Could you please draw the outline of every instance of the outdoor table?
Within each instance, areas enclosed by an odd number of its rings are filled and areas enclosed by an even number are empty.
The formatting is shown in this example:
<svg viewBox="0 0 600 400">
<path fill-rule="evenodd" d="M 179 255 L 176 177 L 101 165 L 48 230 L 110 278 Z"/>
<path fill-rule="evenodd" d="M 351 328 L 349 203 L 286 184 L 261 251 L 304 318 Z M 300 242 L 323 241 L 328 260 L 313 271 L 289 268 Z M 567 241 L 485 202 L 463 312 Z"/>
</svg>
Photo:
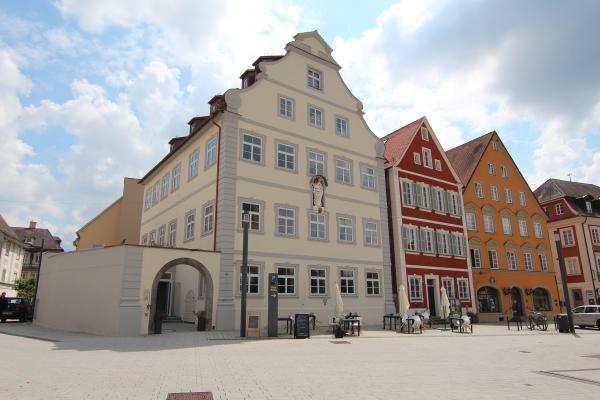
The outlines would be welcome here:
<svg viewBox="0 0 600 400">
<path fill-rule="evenodd" d="M 348 319 L 344 319 L 344 329 L 346 332 L 351 331 L 351 335 L 355 333 L 354 327 L 356 326 L 357 328 L 357 335 L 360 336 L 361 322 L 360 318 L 346 318 Z"/>
<path fill-rule="evenodd" d="M 293 330 L 293 319 L 290 317 L 278 317 L 278 322 L 281 321 L 285 321 L 286 323 L 286 334 L 292 334 Z"/>
<path fill-rule="evenodd" d="M 389 328 L 391 331 L 392 327 L 392 320 L 394 324 L 394 330 L 397 330 L 397 321 L 402 318 L 401 317 L 393 314 L 383 315 L 383 328 L 385 331 L 386 327 L 386 320 L 389 320 Z"/>
</svg>

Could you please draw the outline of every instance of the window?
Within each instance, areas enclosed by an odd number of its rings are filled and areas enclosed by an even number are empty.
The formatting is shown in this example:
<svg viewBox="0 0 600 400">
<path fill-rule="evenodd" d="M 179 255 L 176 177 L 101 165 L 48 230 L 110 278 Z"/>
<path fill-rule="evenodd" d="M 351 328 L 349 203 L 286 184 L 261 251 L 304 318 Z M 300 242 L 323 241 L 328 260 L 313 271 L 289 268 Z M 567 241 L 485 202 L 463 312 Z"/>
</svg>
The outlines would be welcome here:
<svg viewBox="0 0 600 400">
<path fill-rule="evenodd" d="M 189 166 L 188 179 L 192 179 L 198 175 L 199 159 L 199 150 L 195 150 L 189 157 Z"/>
<path fill-rule="evenodd" d="M 423 127 L 421 127 L 421 136 L 422 140 L 429 141 L 429 133 L 427 128 Z"/>
<path fill-rule="evenodd" d="M 598 227 L 591 227 L 590 229 L 591 239 L 593 244 L 600 244 L 600 228 Z"/>
<path fill-rule="evenodd" d="M 576 275 L 580 274 L 579 262 L 577 257 L 570 257 L 565 259 L 566 268 L 568 276 L 569 275 Z"/>
<path fill-rule="evenodd" d="M 422 183 L 418 183 L 414 186 L 416 186 L 417 201 L 418 206 L 425 209 L 431 209 L 430 193 L 430 189 L 428 185 Z"/>
<path fill-rule="evenodd" d="M 148 234 L 144 234 L 142 237 L 142 245 L 148 245 Z"/>
<path fill-rule="evenodd" d="M 449 204 L 449 210 L 450 214 L 457 216 L 463 215 L 462 214 L 462 205 L 458 193 L 453 191 L 448 191 L 447 193 L 447 197 Z"/>
<path fill-rule="evenodd" d="M 459 299 L 462 300 L 469 300 L 470 296 L 469 297 L 468 279 L 462 278 L 458 278 L 457 280 L 459 292 Z"/>
<path fill-rule="evenodd" d="M 415 152 L 413 155 L 414 163 L 417 165 L 421 165 L 421 155 L 419 153 Z"/>
<path fill-rule="evenodd" d="M 348 121 L 346 118 L 340 117 L 336 117 L 336 134 L 340 136 L 347 137 L 348 137 Z"/>
<path fill-rule="evenodd" d="M 453 279 L 451 278 L 442 278 L 442 284 L 445 289 L 448 296 L 448 298 L 453 299 L 454 297 L 454 290 Z"/>
<path fill-rule="evenodd" d="M 375 272 L 367 271 L 366 276 L 366 281 L 367 295 L 379 295 L 381 294 L 380 289 L 380 277 L 379 272 Z"/>
<path fill-rule="evenodd" d="M 440 188 L 432 188 L 432 195 L 433 199 L 432 203 L 433 209 L 439 212 L 444 213 L 446 208 L 446 204 L 447 198 L 445 190 L 444 190 Z"/>
<path fill-rule="evenodd" d="M 564 229 L 566 230 L 561 230 L 562 242 L 563 246 L 573 246 L 574 244 L 574 240 L 573 231 L 570 229 Z"/>
<path fill-rule="evenodd" d="M 374 189 L 375 187 L 375 169 L 372 167 L 366 165 L 362 165 L 364 166 L 361 166 L 361 185 L 363 188 Z"/>
<path fill-rule="evenodd" d="M 512 235 L 512 225 L 511 218 L 509 217 L 504 216 L 503 218 L 502 216 L 502 221 L 503 233 L 506 235 Z"/>
<path fill-rule="evenodd" d="M 476 231 L 477 229 L 477 224 L 476 217 L 475 213 L 466 213 L 466 217 L 467 229 L 472 231 Z"/>
<path fill-rule="evenodd" d="M 414 187 L 414 183 L 410 181 L 403 180 L 402 183 L 402 187 L 403 205 L 406 206 L 414 206 L 415 204 Z"/>
<path fill-rule="evenodd" d="M 157 244 L 162 247 L 165 246 L 166 226 L 167 225 L 161 225 L 158 229 L 158 233 Z"/>
<path fill-rule="evenodd" d="M 479 198 L 484 198 L 483 186 L 481 183 L 477 182 L 476 184 L 475 182 L 475 196 Z"/>
<path fill-rule="evenodd" d="M 512 190 L 511 188 L 505 188 L 505 198 L 507 203 L 511 204 L 513 203 Z"/>
<path fill-rule="evenodd" d="M 442 165 L 440 160 L 436 159 L 434 162 L 435 168 L 437 171 L 441 171 L 442 169 Z"/>
<path fill-rule="evenodd" d="M 428 168 L 432 168 L 432 161 L 431 150 L 427 148 L 422 148 L 423 160 L 423 165 Z"/>
<path fill-rule="evenodd" d="M 177 190 L 180 186 L 181 168 L 181 164 L 178 164 L 173 168 L 172 173 L 172 186 L 171 191 L 173 192 Z"/>
<path fill-rule="evenodd" d="M 317 71 L 312 69 L 308 69 L 307 82 L 309 87 L 320 90 L 322 88 L 321 81 L 321 73 Z"/>
<path fill-rule="evenodd" d="M 552 309 L 549 292 L 546 289 L 537 287 L 533 290 L 532 295 L 533 305 L 534 311 L 551 311 Z"/>
<path fill-rule="evenodd" d="M 494 223 L 493 216 L 491 215 L 484 215 L 484 228 L 485 232 L 489 233 L 493 233 L 494 231 Z"/>
<path fill-rule="evenodd" d="M 535 236 L 537 238 L 542 238 L 544 237 L 543 232 L 543 228 L 542 223 L 538 222 L 534 222 L 534 226 Z"/>
<path fill-rule="evenodd" d="M 563 209 L 562 204 L 559 203 L 555 205 L 556 216 L 557 215 L 562 215 L 563 213 Z"/>
<path fill-rule="evenodd" d="M 325 176 L 325 154 L 313 151 L 308 151 L 308 161 L 309 175 L 320 175 Z"/>
<path fill-rule="evenodd" d="M 342 269 L 339 271 L 340 275 L 340 288 L 341 294 L 356 294 L 355 281 L 354 270 L 346 269 Z"/>
<path fill-rule="evenodd" d="M 309 238 L 311 239 L 322 240 L 326 240 L 326 232 L 325 215 L 323 214 L 309 213 L 309 220 L 310 229 Z"/>
<path fill-rule="evenodd" d="M 423 299 L 422 282 L 422 278 L 417 276 L 410 276 L 409 279 L 409 296 L 411 301 L 422 301 Z"/>
<path fill-rule="evenodd" d="M 338 219 L 338 240 L 341 242 L 354 242 L 354 221 L 352 217 L 342 216 L 338 216 L 337 221 Z"/>
<path fill-rule="evenodd" d="M 516 256 L 514 251 L 510 251 L 510 250 L 506 252 L 507 256 L 508 266 L 509 270 L 515 270 L 517 269 Z"/>
<path fill-rule="evenodd" d="M 540 263 L 542 271 L 544 272 L 548 272 L 548 265 L 547 258 L 545 254 L 539 254 Z"/>
<path fill-rule="evenodd" d="M 351 165 L 350 161 L 341 159 L 335 159 L 336 169 L 336 181 L 341 183 L 352 184 L 351 173 Z"/>
<path fill-rule="evenodd" d="M 247 134 L 243 134 L 242 147 L 242 157 L 244 160 L 253 161 L 258 163 L 262 163 L 262 138 L 253 135 Z"/>
<path fill-rule="evenodd" d="M 326 270 L 323 268 L 310 268 L 310 291 L 311 295 L 326 295 L 327 293 Z"/>
<path fill-rule="evenodd" d="M 149 242 L 150 246 L 154 246 L 156 243 L 156 230 L 152 230 L 149 235 Z"/>
<path fill-rule="evenodd" d="M 163 176 L 162 181 L 161 195 L 161 199 L 165 199 L 168 196 L 169 192 L 169 185 L 170 175 L 168 172 L 167 174 Z"/>
<path fill-rule="evenodd" d="M 489 175 L 496 175 L 496 169 L 495 164 L 491 163 L 488 163 L 488 171 Z"/>
<path fill-rule="evenodd" d="M 250 213 L 250 223 L 249 230 L 254 231 L 261 231 L 260 211 L 261 212 L 260 208 L 260 204 L 247 202 L 241 202 L 241 213 L 240 218 L 243 218 L 244 211 Z M 242 219 L 239 220 L 243 222 Z"/>
<path fill-rule="evenodd" d="M 498 146 L 496 141 L 492 141 L 492 146 L 494 151 L 498 151 Z"/>
<path fill-rule="evenodd" d="M 491 192 L 491 196 L 494 201 L 499 201 L 499 194 L 498 189 L 496 185 L 492 185 L 490 186 Z"/>
<path fill-rule="evenodd" d="M 524 207 L 527 206 L 527 200 L 525 192 L 521 191 L 519 193 L 519 198 L 520 206 Z"/>
<path fill-rule="evenodd" d="M 532 257 L 531 253 L 527 252 L 524 253 L 525 269 L 528 271 L 533 271 L 533 264 Z"/>
<path fill-rule="evenodd" d="M 277 209 L 277 234 L 287 236 L 295 236 L 295 210 L 291 208 L 279 207 Z"/>
<path fill-rule="evenodd" d="M 519 226 L 520 236 L 526 237 L 527 235 L 528 237 L 528 228 L 527 221 L 524 219 L 519 219 Z"/>
<path fill-rule="evenodd" d="M 277 167 L 283 169 L 294 171 L 296 162 L 295 164 L 296 154 L 295 147 L 291 145 L 281 143 L 277 143 Z"/>
<path fill-rule="evenodd" d="M 402 225 L 402 232 L 403 246 L 406 251 L 415 251 L 415 252 L 419 250 L 417 227 L 406 225 Z"/>
<path fill-rule="evenodd" d="M 498 259 L 498 255 L 496 250 L 488 250 L 488 256 L 490 264 L 490 268 L 493 269 L 498 269 L 499 267 Z"/>
<path fill-rule="evenodd" d="M 501 313 L 500 304 L 500 299 L 498 290 L 492 287 L 483 287 L 478 290 L 477 295 L 478 299 L 479 311 L 481 313 Z"/>
<path fill-rule="evenodd" d="M 471 248 L 470 251 L 471 259 L 471 263 L 473 268 L 480 268 L 482 267 L 481 260 L 480 250 L 476 248 Z"/>
<path fill-rule="evenodd" d="M 247 294 L 258 295 L 260 286 L 260 270 L 259 266 L 253 265 L 248 265 L 247 282 Z M 242 271 L 240 266 L 239 281 L 239 292 L 242 293 Z"/>
<path fill-rule="evenodd" d="M 176 220 L 172 220 L 174 221 L 169 222 L 168 228 L 167 245 L 167 246 L 174 247 L 176 246 L 176 234 L 177 224 Z"/>
<path fill-rule="evenodd" d="M 194 239 L 195 225 L 195 210 L 193 210 L 186 213 L 185 218 L 185 241 L 189 241 Z"/>
<path fill-rule="evenodd" d="M 318 108 L 313 106 L 309 106 L 308 108 L 309 120 L 309 124 L 316 127 L 321 128 L 323 127 L 322 110 Z"/>
<path fill-rule="evenodd" d="M 146 210 L 150 208 L 151 207 L 152 197 L 152 193 L 151 189 L 148 189 L 145 194 L 145 208 Z"/>
<path fill-rule="evenodd" d="M 503 166 L 501 166 L 501 173 L 503 178 L 508 178 L 509 176 L 507 167 Z"/>
<path fill-rule="evenodd" d="M 465 257 L 466 249 L 466 242 L 465 238 L 462 234 L 458 233 L 453 233 L 452 235 L 452 239 L 453 255 L 459 257 Z"/>
<path fill-rule="evenodd" d="M 363 223 L 364 225 L 364 239 L 365 245 L 371 246 L 375 246 L 379 245 L 378 225 L 377 222 L 365 220 Z"/>
<path fill-rule="evenodd" d="M 283 97 L 279 96 L 279 116 L 281 116 L 289 119 L 293 119 L 294 117 L 294 104 L 293 100 Z"/>
<path fill-rule="evenodd" d="M 422 228 L 420 230 L 421 247 L 421 251 L 424 253 L 433 254 L 435 251 L 435 245 L 434 232 L 432 229 Z"/>
<path fill-rule="evenodd" d="M 593 213 L 592 203 L 590 201 L 586 201 L 585 203 L 586 205 L 586 209 L 587 213 Z"/>
<path fill-rule="evenodd" d="M 438 231 L 436 232 L 437 240 L 437 246 L 438 254 L 443 255 L 451 255 L 449 232 L 442 231 Z"/>
<path fill-rule="evenodd" d="M 217 152 L 217 138 L 213 138 L 208 141 L 206 149 L 206 165 L 207 167 L 211 166 L 216 162 Z"/>
<path fill-rule="evenodd" d="M 278 282 L 278 293 L 285 295 L 296 295 L 295 286 L 295 268 L 286 266 L 277 266 Z"/>
<path fill-rule="evenodd" d="M 158 204 L 159 200 L 160 184 L 160 182 L 156 182 L 153 187 L 152 196 L 152 204 L 153 206 L 157 204 Z"/>
<path fill-rule="evenodd" d="M 212 231 L 213 229 L 214 204 L 211 203 L 203 207 L 203 233 L 208 233 Z"/>
</svg>

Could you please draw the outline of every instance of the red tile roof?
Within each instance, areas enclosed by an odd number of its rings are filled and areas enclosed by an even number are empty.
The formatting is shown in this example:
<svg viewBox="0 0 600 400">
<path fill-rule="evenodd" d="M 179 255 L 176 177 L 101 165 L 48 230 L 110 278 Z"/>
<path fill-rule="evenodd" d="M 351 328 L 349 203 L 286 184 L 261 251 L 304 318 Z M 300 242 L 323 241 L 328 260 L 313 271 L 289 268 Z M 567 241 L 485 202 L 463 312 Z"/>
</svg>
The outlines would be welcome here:
<svg viewBox="0 0 600 400">
<path fill-rule="evenodd" d="M 461 145 L 450 150 L 446 151 L 446 155 L 464 186 L 467 186 L 478 164 L 481 159 L 488 144 L 492 137 L 497 132 L 493 131 Z"/>
<path fill-rule="evenodd" d="M 385 151 L 384 155 L 386 162 L 386 167 L 391 167 L 397 165 L 404 155 L 406 150 L 412 141 L 415 135 L 419 130 L 423 122 L 426 121 L 426 117 L 422 117 L 389 134 L 382 138 L 385 143 Z"/>
</svg>

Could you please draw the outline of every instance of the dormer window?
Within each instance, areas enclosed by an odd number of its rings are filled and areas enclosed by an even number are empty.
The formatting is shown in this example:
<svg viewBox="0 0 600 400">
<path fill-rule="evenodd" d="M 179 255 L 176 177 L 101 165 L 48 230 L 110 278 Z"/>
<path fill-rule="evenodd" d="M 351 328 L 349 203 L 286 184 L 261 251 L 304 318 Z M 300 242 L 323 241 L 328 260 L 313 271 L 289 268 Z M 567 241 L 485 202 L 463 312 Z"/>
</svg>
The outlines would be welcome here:
<svg viewBox="0 0 600 400">
<path fill-rule="evenodd" d="M 421 134 L 422 140 L 427 141 L 429 141 L 429 133 L 427 128 L 423 127 L 421 129 Z"/>
<path fill-rule="evenodd" d="M 586 201 L 586 209 L 587 213 L 593 213 L 592 203 L 590 201 Z"/>
<path fill-rule="evenodd" d="M 313 69 L 308 68 L 308 72 L 307 79 L 308 86 L 318 90 L 322 90 L 321 79 L 321 73 Z"/>
<path fill-rule="evenodd" d="M 492 141 L 492 146 L 494 151 L 498 151 L 498 145 L 496 141 Z"/>
</svg>

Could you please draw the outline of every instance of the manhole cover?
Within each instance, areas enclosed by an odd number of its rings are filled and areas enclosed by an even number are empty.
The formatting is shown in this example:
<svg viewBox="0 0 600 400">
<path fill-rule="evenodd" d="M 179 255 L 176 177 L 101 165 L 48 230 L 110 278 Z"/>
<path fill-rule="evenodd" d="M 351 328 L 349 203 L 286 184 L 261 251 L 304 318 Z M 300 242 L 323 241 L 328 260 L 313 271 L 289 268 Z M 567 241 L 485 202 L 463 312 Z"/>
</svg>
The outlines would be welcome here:
<svg viewBox="0 0 600 400">
<path fill-rule="evenodd" d="M 213 400 L 212 392 L 188 392 L 186 393 L 169 393 L 166 400 Z"/>
<path fill-rule="evenodd" d="M 330 341 L 330 343 L 335 344 L 351 344 L 351 343 L 347 341 L 343 341 L 344 340 L 340 341 Z"/>
</svg>

